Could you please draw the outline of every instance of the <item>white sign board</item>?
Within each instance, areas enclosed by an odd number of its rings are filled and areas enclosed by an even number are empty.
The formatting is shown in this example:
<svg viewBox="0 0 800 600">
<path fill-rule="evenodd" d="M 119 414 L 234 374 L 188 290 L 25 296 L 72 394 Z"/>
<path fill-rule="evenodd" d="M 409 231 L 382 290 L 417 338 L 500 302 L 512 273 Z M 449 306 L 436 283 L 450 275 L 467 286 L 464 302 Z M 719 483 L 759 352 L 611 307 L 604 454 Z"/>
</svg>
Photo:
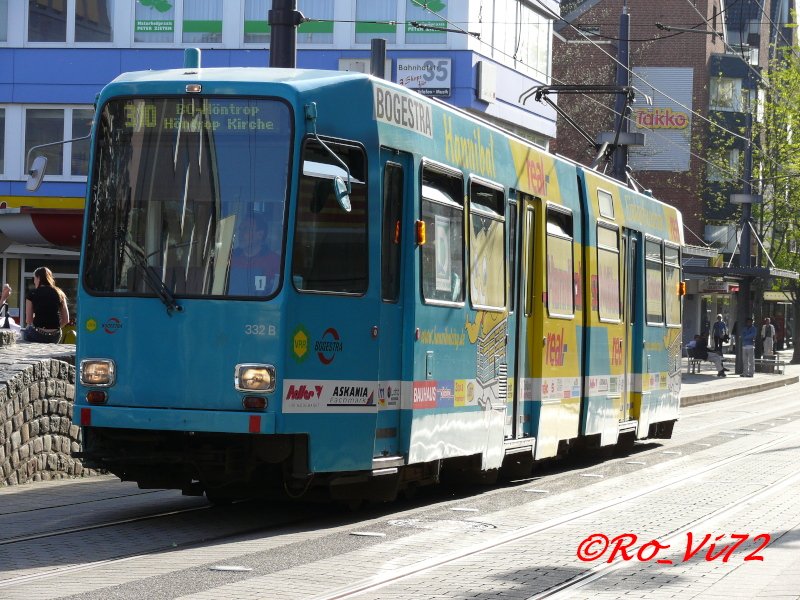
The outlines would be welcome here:
<svg viewBox="0 0 800 600">
<path fill-rule="evenodd" d="M 426 96 L 451 96 L 451 58 L 397 58 L 397 83 Z"/>
</svg>

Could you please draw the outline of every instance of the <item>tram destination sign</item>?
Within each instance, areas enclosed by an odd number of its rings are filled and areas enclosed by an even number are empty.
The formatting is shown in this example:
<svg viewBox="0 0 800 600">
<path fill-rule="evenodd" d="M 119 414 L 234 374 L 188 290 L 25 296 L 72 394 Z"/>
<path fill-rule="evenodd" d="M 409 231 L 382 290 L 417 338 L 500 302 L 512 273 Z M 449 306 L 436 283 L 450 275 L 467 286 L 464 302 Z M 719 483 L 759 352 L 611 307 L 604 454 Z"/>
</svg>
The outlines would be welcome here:
<svg viewBox="0 0 800 600">
<path fill-rule="evenodd" d="M 429 96 L 449 97 L 451 93 L 451 58 L 397 58 L 397 83 L 424 95 Z"/>
</svg>

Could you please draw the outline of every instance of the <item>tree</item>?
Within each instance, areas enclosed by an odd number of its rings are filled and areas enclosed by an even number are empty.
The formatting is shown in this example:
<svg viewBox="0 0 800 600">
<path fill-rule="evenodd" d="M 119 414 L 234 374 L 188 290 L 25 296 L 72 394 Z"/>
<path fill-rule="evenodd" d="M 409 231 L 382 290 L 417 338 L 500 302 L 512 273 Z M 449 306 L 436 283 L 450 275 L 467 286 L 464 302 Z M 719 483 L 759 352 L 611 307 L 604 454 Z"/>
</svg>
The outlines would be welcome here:
<svg viewBox="0 0 800 600">
<path fill-rule="evenodd" d="M 800 47 L 778 49 L 768 72 L 768 83 L 765 88 L 759 113 L 763 118 L 754 119 L 757 129 L 754 160 L 761 183 L 762 205 L 754 210 L 757 232 L 776 268 L 800 272 L 800 132 L 794 130 L 800 128 Z M 796 279 L 784 278 L 766 282 L 766 289 L 789 291 L 793 308 L 792 338 L 794 343 L 792 364 L 800 364 L 800 323 L 796 317 L 800 312 L 800 282 Z"/>
</svg>

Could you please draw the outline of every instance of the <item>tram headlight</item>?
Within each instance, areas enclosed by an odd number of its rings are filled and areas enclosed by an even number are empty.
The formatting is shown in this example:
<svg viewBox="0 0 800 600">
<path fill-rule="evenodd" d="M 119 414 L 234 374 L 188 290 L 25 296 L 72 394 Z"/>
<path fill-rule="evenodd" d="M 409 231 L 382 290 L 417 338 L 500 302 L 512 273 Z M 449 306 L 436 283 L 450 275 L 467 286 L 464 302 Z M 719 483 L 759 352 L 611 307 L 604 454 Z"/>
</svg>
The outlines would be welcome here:
<svg viewBox="0 0 800 600">
<path fill-rule="evenodd" d="M 238 364 L 235 368 L 235 387 L 238 391 L 253 392 L 262 392 L 266 393 L 274 391 L 276 382 L 275 367 L 271 365 L 261 364 Z"/>
<path fill-rule="evenodd" d="M 102 387 L 107 387 L 112 386 L 115 382 L 115 363 L 109 359 L 87 359 L 80 362 L 80 383 L 85 386 Z"/>
</svg>

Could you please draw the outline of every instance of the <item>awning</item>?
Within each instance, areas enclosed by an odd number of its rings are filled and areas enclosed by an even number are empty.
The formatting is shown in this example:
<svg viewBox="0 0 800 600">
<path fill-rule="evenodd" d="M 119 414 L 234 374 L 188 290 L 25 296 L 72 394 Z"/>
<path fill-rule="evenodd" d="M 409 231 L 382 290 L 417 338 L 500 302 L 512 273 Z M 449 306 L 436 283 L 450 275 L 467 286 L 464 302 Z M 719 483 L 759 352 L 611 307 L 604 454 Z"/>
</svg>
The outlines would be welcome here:
<svg viewBox="0 0 800 600">
<path fill-rule="evenodd" d="M 734 266 L 724 267 L 696 266 L 687 265 L 683 267 L 684 274 L 699 275 L 710 277 L 719 277 L 732 280 L 741 280 L 747 278 L 784 278 L 797 280 L 800 276 L 797 272 L 773 267 L 740 267 Z"/>
<path fill-rule="evenodd" d="M 46 208 L 19 207 L 0 209 L 0 231 L 9 241 L 30 246 L 68 249 L 75 250 L 79 249 L 83 225 L 83 210 L 77 209 L 62 209 Z"/>
</svg>

